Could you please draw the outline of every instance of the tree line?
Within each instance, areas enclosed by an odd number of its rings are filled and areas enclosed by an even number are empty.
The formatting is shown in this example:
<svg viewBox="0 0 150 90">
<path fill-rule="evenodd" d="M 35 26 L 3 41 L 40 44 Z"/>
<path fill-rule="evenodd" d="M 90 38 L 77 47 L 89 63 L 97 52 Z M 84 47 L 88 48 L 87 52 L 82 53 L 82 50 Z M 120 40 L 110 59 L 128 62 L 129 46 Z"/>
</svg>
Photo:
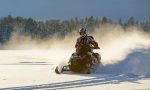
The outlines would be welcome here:
<svg viewBox="0 0 150 90">
<path fill-rule="evenodd" d="M 139 21 L 134 19 L 134 17 L 129 17 L 127 21 L 125 22 L 121 20 L 123 19 L 118 19 L 118 21 L 114 21 L 106 17 L 101 18 L 90 16 L 91 17 L 86 17 L 82 19 L 77 18 L 79 17 L 68 19 L 70 20 L 51 20 L 41 21 L 37 21 L 31 18 L 24 18 L 19 16 L 15 17 L 13 17 L 10 15 L 9 15 L 6 17 L 0 18 L 0 43 L 3 43 L 9 40 L 13 32 L 15 32 L 19 33 L 20 37 L 22 35 L 26 36 L 30 36 L 32 38 L 44 39 L 45 38 L 50 38 L 54 36 L 57 36 L 58 38 L 62 38 L 67 34 L 81 27 L 85 27 L 90 31 L 94 31 L 92 30 L 96 27 L 98 27 L 102 24 L 110 23 L 111 24 L 116 24 L 120 25 L 125 28 L 129 26 L 138 26 L 142 28 L 145 32 L 149 32 L 150 30 L 150 21 Z"/>
</svg>

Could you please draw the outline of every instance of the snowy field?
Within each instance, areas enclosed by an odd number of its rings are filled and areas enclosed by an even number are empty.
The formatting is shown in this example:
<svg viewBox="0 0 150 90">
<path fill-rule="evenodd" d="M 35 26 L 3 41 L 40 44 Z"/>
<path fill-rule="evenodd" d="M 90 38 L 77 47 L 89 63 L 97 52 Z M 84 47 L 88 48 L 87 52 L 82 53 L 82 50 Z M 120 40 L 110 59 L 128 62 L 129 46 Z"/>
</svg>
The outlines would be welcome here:
<svg viewBox="0 0 150 90">
<path fill-rule="evenodd" d="M 103 66 L 99 68 L 99 69 L 96 73 L 90 74 L 79 74 L 71 72 L 67 72 L 59 75 L 54 73 L 54 67 L 60 62 L 64 60 L 67 61 L 73 51 L 69 51 L 45 50 L 1 50 L 0 53 L 0 90 L 22 90 L 20 89 L 27 90 L 53 90 L 57 89 L 57 90 L 61 89 L 74 90 L 81 90 L 85 89 L 86 90 L 150 90 L 150 64 L 149 66 L 150 58 L 149 53 L 145 54 L 144 55 L 138 52 L 131 54 L 130 56 L 123 61 L 118 63 L 114 65 Z M 140 57 L 138 58 L 147 59 L 142 61 L 144 63 L 140 64 L 138 64 L 142 62 L 140 62 L 134 66 L 132 66 L 135 61 L 131 62 L 130 59 L 136 56 L 134 54 L 138 55 Z M 128 72 L 131 71 L 138 71 L 134 68 L 138 67 L 137 69 L 142 71 L 144 71 L 139 74 L 140 73 Z M 125 68 L 123 63 L 124 63 L 130 68 Z M 121 73 L 124 72 L 120 70 L 125 70 L 125 73 Z M 130 62 L 132 64 L 126 64 Z"/>
</svg>

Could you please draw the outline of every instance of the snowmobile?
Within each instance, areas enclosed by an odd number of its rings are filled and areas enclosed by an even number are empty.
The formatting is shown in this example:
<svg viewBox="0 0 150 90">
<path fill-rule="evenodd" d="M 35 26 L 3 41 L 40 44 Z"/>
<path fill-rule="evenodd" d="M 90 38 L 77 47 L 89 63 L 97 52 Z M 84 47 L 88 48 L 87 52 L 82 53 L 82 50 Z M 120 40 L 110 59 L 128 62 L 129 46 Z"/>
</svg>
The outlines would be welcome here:
<svg viewBox="0 0 150 90">
<path fill-rule="evenodd" d="M 65 71 L 71 71 L 73 72 L 87 74 L 94 73 L 99 65 L 101 64 L 101 58 L 100 54 L 96 53 L 95 54 L 92 50 L 92 52 L 88 52 L 88 53 L 82 56 L 77 54 L 78 53 L 74 53 L 72 54 L 68 63 L 68 65 L 64 65 L 63 67 L 63 65 L 59 66 L 56 67 L 55 70 L 56 73 L 59 74 L 63 73 Z M 99 49 L 99 47 L 92 47 L 92 49 Z"/>
</svg>

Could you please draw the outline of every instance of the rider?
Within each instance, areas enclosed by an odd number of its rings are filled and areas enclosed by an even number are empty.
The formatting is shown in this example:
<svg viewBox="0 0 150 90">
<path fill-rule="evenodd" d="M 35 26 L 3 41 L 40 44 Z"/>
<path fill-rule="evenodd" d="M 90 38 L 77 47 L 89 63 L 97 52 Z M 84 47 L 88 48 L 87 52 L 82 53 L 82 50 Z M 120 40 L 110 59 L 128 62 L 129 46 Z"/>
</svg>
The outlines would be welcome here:
<svg viewBox="0 0 150 90">
<path fill-rule="evenodd" d="M 79 32 L 80 36 L 77 40 L 76 45 L 75 43 L 76 52 L 72 54 L 72 55 L 69 62 L 69 66 L 70 70 L 80 72 L 78 71 L 82 71 L 82 68 L 84 72 L 84 69 L 91 66 L 89 63 L 93 64 L 93 66 L 96 62 L 98 64 L 102 63 L 100 61 L 101 59 L 99 54 L 98 53 L 94 53 L 92 49 L 99 49 L 98 44 L 94 39 L 93 37 L 88 35 L 87 32 L 88 31 L 84 28 L 80 28 Z M 89 71 L 86 72 L 89 73 Z"/>
<path fill-rule="evenodd" d="M 76 48 L 76 52 L 77 54 L 82 56 L 87 54 L 88 53 L 93 53 L 92 49 L 96 48 L 99 49 L 98 44 L 94 39 L 92 36 L 88 36 L 87 34 L 87 30 L 84 28 L 80 28 L 79 31 L 80 36 L 77 40 L 75 47 Z"/>
</svg>

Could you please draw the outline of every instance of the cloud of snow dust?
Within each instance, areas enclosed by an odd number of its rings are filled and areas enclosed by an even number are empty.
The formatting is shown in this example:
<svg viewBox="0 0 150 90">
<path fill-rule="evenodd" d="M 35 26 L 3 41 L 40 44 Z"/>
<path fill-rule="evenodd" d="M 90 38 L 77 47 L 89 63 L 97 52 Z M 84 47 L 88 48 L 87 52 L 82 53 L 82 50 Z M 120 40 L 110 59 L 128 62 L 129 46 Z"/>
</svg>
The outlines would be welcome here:
<svg viewBox="0 0 150 90">
<path fill-rule="evenodd" d="M 150 48 L 150 34 L 148 33 L 143 32 L 139 27 L 129 27 L 125 29 L 118 25 L 103 25 L 105 26 L 101 26 L 101 28 L 97 28 L 93 34 L 94 35 L 95 33 L 96 41 L 97 39 L 101 48 L 100 53 L 102 57 L 102 60 L 103 64 L 110 64 L 115 63 L 126 58 L 128 54 L 129 54 L 135 50 L 140 49 L 146 49 Z"/>
<path fill-rule="evenodd" d="M 29 50 L 37 50 L 41 49 L 52 50 L 50 49 L 57 50 L 67 50 L 65 49 L 69 50 L 74 48 L 74 44 L 76 41 L 76 39 L 78 36 L 76 32 L 73 32 L 67 35 L 63 38 L 59 38 L 56 36 L 51 37 L 53 38 L 39 39 L 34 39 L 29 36 L 23 36 L 19 35 L 19 33 L 14 32 L 12 35 L 12 37 L 10 39 L 4 46 L 5 49 L 11 49 L 15 50 L 13 49 Z"/>
<path fill-rule="evenodd" d="M 149 70 L 150 73 L 149 65 L 150 63 L 150 57 L 148 57 L 150 55 L 150 51 L 146 51 L 150 49 L 150 34 L 148 31 L 147 33 L 145 32 L 139 27 L 132 26 L 127 28 L 124 28 L 118 25 L 106 24 L 104 25 L 100 25 L 100 27 L 99 28 L 95 28 L 94 32 L 93 32 L 88 35 L 92 35 L 99 44 L 99 45 L 101 49 L 99 50 L 95 50 L 95 51 L 100 53 L 102 58 L 102 63 L 105 69 L 104 71 L 109 71 L 109 72 L 117 70 L 120 71 L 125 71 L 127 72 L 132 70 L 134 72 L 140 72 L 139 70 L 143 71 L 144 73 L 144 70 Z M 75 50 L 74 46 L 76 42 L 77 37 L 79 37 L 78 30 L 74 30 L 72 31 L 74 32 L 70 33 L 63 38 L 56 38 L 55 36 L 52 38 L 48 38 L 40 40 L 41 39 L 32 39 L 32 38 L 28 36 L 22 36 L 17 33 L 13 33 L 13 34 L 10 40 L 9 40 L 4 46 L 0 45 L 6 49 L 29 49 L 27 50 L 35 49 L 39 49 L 54 50 L 59 52 L 59 50 L 65 50 L 67 53 L 67 50 L 71 50 L 71 52 L 74 52 Z M 140 54 L 134 53 L 139 50 L 141 50 L 140 53 Z M 146 57 L 148 58 L 144 60 L 140 60 L 145 57 Z M 148 54 L 142 54 L 146 52 L 148 52 Z M 143 68 L 144 69 L 138 68 L 142 66 Z M 136 54 L 138 55 L 138 58 L 136 58 Z M 143 56 L 143 55 L 147 55 L 148 56 Z M 144 65 L 141 65 L 141 63 L 144 64 Z M 116 68 L 120 68 L 119 70 Z M 71 56 L 66 56 L 69 57 Z"/>
<path fill-rule="evenodd" d="M 142 31 L 141 28 L 133 26 L 125 29 L 120 26 L 116 25 L 103 25 L 105 26 L 101 26 L 101 28 L 97 28 L 93 34 L 98 41 L 101 48 L 102 49 L 98 52 L 100 53 L 102 58 L 102 64 L 104 65 L 99 68 L 99 72 L 112 73 L 127 73 L 142 74 L 149 73 L 150 71 L 150 34 L 148 31 L 147 33 Z"/>
</svg>

